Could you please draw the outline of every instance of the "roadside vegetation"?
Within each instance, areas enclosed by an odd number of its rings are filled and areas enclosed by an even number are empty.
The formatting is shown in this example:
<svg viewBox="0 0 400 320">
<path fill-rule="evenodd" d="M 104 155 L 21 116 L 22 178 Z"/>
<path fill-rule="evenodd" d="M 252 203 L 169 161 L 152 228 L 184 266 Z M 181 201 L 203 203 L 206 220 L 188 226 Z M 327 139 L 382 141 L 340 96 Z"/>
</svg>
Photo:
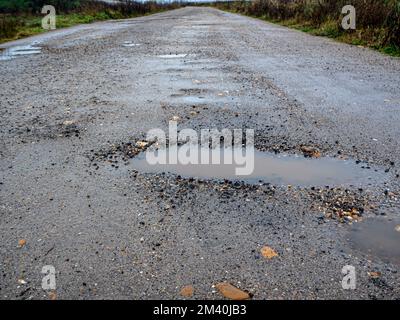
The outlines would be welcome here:
<svg viewBox="0 0 400 320">
<path fill-rule="evenodd" d="M 255 0 L 253 1 L 243 1 L 219 2 L 211 4 L 216 7 L 223 10 L 255 17 L 290 27 L 319 36 L 326 36 L 332 38 L 351 44 L 370 47 L 394 56 L 400 56 L 400 0 L 283 0 Z M 356 30 L 344 30 L 341 26 L 341 22 L 344 16 L 341 12 L 343 7 L 349 4 L 353 5 L 356 9 Z"/>
<path fill-rule="evenodd" d="M 88 23 L 110 19 L 115 19 L 130 18 L 159 12 L 180 7 L 180 3 L 170 3 L 140 2 L 125 0 L 117 4 L 112 4 L 91 0 L 0 0 L 0 43 L 29 36 L 46 31 L 42 28 L 41 23 L 43 16 L 40 11 L 44 5 L 52 5 L 56 8 L 57 14 L 57 28 L 69 27 L 77 24 Z"/>
</svg>

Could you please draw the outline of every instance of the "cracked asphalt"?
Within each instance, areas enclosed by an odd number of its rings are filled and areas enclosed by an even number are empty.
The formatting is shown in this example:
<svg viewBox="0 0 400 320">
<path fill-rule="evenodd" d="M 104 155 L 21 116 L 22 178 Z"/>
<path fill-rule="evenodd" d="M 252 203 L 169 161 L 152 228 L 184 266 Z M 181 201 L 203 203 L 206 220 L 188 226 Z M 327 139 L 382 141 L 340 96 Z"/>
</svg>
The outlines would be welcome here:
<svg viewBox="0 0 400 320">
<path fill-rule="evenodd" d="M 19 56 L 0 61 L 0 134 L 0 299 L 183 299 L 180 290 L 190 284 L 194 289 L 192 299 L 223 299 L 215 284 L 225 281 L 251 294 L 252 299 L 400 299 L 399 250 L 389 251 L 369 239 L 367 246 L 351 240 L 356 227 L 376 221 L 394 226 L 399 223 L 400 113 L 400 60 L 367 49 L 335 42 L 250 18 L 223 12 L 212 8 L 188 7 L 134 19 L 103 22 L 60 30 L 5 44 L 1 48 L 35 44 L 43 49 L 41 54 Z M 306 188 L 267 184 L 249 185 L 227 181 L 188 179 L 170 174 L 148 174 L 135 171 L 129 166 L 130 148 L 152 128 L 168 128 L 168 121 L 175 117 L 181 128 L 247 128 L 255 130 L 257 150 L 302 155 L 302 147 L 309 146 L 318 150 L 321 155 L 365 163 L 366 170 L 381 172 L 386 178 L 361 186 L 318 186 Z M 358 282 L 355 290 L 343 290 L 341 269 L 347 264 L 355 267 Z M 56 269 L 56 290 L 42 290 L 42 267 L 50 264 Z M 264 245 L 272 248 L 279 255 L 268 260 L 260 253 Z M 355 221 L 343 213 L 358 212 Z"/>
</svg>

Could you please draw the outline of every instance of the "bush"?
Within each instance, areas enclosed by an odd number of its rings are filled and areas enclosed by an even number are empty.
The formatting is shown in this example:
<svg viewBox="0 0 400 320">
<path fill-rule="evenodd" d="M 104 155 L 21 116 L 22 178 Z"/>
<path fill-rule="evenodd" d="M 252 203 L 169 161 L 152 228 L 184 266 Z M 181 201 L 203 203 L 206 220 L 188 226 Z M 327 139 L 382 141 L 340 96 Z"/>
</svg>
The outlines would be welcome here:
<svg viewBox="0 0 400 320">
<path fill-rule="evenodd" d="M 21 25 L 20 21 L 15 17 L 7 16 L 0 16 L 0 38 L 10 38 L 14 36 L 16 34 L 18 29 Z"/>
</svg>

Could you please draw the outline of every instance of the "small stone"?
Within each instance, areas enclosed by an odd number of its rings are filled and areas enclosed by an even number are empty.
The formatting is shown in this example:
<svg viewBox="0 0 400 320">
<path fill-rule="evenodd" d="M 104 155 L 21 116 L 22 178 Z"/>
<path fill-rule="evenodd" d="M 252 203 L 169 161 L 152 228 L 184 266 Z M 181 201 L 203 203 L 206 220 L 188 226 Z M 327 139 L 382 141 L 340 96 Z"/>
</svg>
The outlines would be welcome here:
<svg viewBox="0 0 400 320">
<path fill-rule="evenodd" d="M 56 292 L 52 291 L 51 290 L 48 294 L 48 298 L 51 300 L 55 300 L 57 299 L 57 295 Z"/>
<path fill-rule="evenodd" d="M 142 148 L 146 147 L 149 143 L 145 141 L 137 141 L 136 144 L 138 147 Z"/>
<path fill-rule="evenodd" d="M 226 298 L 233 300 L 245 300 L 250 298 L 250 295 L 246 292 L 239 289 L 229 283 L 225 282 L 221 282 L 223 283 L 219 283 L 215 286 L 222 295 Z"/>
<path fill-rule="evenodd" d="M 18 242 L 18 246 L 21 248 L 25 246 L 26 244 L 26 240 L 24 239 L 20 239 Z"/>
<path fill-rule="evenodd" d="M 180 294 L 181 295 L 184 297 L 191 297 L 193 295 L 194 291 L 194 290 L 193 286 L 189 285 L 187 286 L 185 286 L 181 289 Z"/>
<path fill-rule="evenodd" d="M 395 231 L 400 232 L 400 225 L 396 225 L 395 227 Z"/>
<path fill-rule="evenodd" d="M 179 121 L 180 119 L 180 117 L 178 116 L 174 116 L 170 119 L 173 121 Z"/>
<path fill-rule="evenodd" d="M 318 158 L 321 157 L 321 154 L 319 150 L 313 147 L 305 146 L 301 146 L 301 148 L 300 148 L 304 155 L 308 157 Z"/>
<path fill-rule="evenodd" d="M 378 278 L 381 276 L 381 272 L 368 272 L 368 276 L 373 279 L 377 279 Z"/>
<path fill-rule="evenodd" d="M 279 253 L 277 253 L 271 248 L 267 246 L 263 246 L 265 247 L 261 248 L 261 253 L 263 257 L 267 259 L 271 259 L 279 255 L 277 254 Z"/>
</svg>

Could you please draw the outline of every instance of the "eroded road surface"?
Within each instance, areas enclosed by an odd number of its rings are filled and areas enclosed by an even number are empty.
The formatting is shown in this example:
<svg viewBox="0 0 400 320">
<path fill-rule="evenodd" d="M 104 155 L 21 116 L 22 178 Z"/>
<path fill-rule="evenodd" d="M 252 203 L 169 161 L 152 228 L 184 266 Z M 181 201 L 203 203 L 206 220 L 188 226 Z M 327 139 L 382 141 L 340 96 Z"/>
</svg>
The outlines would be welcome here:
<svg viewBox="0 0 400 320">
<path fill-rule="evenodd" d="M 145 299 L 180 299 L 193 293 L 192 298 L 221 299 L 218 283 L 227 282 L 251 295 L 253 299 L 391 299 L 400 298 L 399 226 L 400 106 L 400 60 L 363 48 L 338 43 L 253 19 L 208 8 L 187 8 L 130 20 L 105 22 L 61 30 L 3 45 L 0 60 L 1 91 L 0 264 L 0 295 L 2 299 L 96 299 L 100 298 Z M 264 176 L 260 183 L 244 183 L 227 179 L 193 178 L 161 172 L 142 172 L 133 168 L 132 161 L 141 154 L 146 131 L 155 128 L 167 129 L 169 119 L 176 119 L 180 128 L 254 129 L 256 149 L 269 157 L 286 155 L 293 161 L 292 174 L 304 169 L 303 154 L 312 156 L 317 168 L 324 161 L 347 161 L 371 177 L 360 182 L 354 172 L 348 172 L 352 179 L 347 185 L 318 181 L 309 185 L 289 185 Z M 42 290 L 42 267 L 52 265 L 56 272 L 56 290 Z M 342 289 L 342 267 L 352 265 L 356 273 L 356 290 Z"/>
</svg>

